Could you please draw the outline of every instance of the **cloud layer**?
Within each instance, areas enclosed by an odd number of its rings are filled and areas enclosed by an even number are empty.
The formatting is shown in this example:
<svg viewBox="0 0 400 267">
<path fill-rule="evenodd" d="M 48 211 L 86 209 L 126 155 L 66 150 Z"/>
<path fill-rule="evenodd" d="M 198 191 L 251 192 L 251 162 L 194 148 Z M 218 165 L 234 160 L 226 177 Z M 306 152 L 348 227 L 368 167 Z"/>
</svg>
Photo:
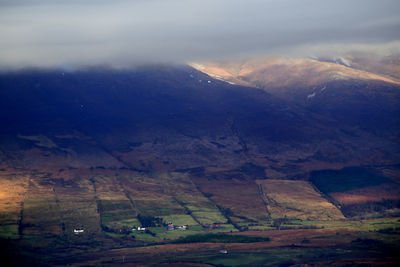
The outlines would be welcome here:
<svg viewBox="0 0 400 267">
<path fill-rule="evenodd" d="M 293 54 L 297 53 L 310 54 L 328 47 L 331 51 L 354 47 L 369 47 L 370 50 L 395 49 L 399 47 L 400 33 L 400 4 L 398 0 L 246 0 L 137 0 L 133 1 L 75 0 L 70 1 L 52 0 L 0 0 L 0 63 L 2 67 L 14 68 L 30 66 L 48 67 L 57 66 L 82 66 L 99 65 L 126 66 L 151 62 L 184 62 L 198 60 L 220 59 L 259 54 Z"/>
</svg>

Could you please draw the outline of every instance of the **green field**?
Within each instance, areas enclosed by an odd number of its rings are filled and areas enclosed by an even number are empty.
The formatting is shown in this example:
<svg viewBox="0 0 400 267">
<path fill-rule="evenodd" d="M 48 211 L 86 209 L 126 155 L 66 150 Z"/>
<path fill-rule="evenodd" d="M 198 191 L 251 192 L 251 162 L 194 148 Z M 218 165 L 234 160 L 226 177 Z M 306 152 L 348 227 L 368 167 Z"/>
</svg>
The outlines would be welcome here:
<svg viewBox="0 0 400 267">
<path fill-rule="evenodd" d="M 186 215 L 176 215 L 160 216 L 164 221 L 166 223 L 170 222 L 174 224 L 175 225 L 198 225 L 198 224 L 190 215 Z"/>
</svg>

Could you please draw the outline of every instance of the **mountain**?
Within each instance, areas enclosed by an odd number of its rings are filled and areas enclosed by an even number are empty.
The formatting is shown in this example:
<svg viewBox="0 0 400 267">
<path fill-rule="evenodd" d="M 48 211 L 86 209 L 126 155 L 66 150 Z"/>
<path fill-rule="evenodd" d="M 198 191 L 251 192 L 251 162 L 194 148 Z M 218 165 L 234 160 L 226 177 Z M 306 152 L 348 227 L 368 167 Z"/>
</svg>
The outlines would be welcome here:
<svg viewBox="0 0 400 267">
<path fill-rule="evenodd" d="M 399 79 L 354 68 L 346 59 L 327 62 L 327 60 L 296 58 L 298 59 L 273 57 L 268 58 L 235 62 L 192 64 L 196 68 L 216 78 L 239 84 L 256 87 L 293 104 L 297 104 L 306 109 L 313 112 L 335 120 L 340 124 L 367 131 L 378 135 L 382 134 L 395 138 L 399 133 L 399 94 L 400 84 Z M 344 65 L 341 60 L 345 60 L 349 66 Z M 363 69 L 375 69 L 367 66 Z"/>
<path fill-rule="evenodd" d="M 373 250 L 369 241 L 357 240 L 371 232 L 395 227 L 398 214 L 400 189 L 398 177 L 398 115 L 399 87 L 395 79 L 351 69 L 336 63 L 308 60 L 288 62 L 286 66 L 247 64 L 246 71 L 225 76 L 220 73 L 234 73 L 238 65 L 218 65 L 218 74 L 209 72 L 213 68 L 169 65 L 142 66 L 130 69 L 93 68 L 70 71 L 59 69 L 32 69 L 0 73 L 0 188 L 0 236 L 2 257 L 22 265 L 64 265 L 68 263 L 80 265 L 122 264 L 126 262 L 133 264 L 186 264 L 196 257 L 202 263 L 215 262 L 215 251 L 233 250 L 232 257 L 247 255 L 256 249 L 275 249 L 279 252 L 282 246 L 297 250 L 303 255 L 308 243 L 336 253 L 337 261 L 357 257 Z M 356 253 L 349 255 L 337 252 L 337 245 L 355 248 Z M 329 71 L 333 68 L 345 72 L 340 79 Z M 359 220 L 365 220 L 365 232 L 359 233 Z M 275 77 L 271 87 L 254 81 L 268 82 L 269 77 Z M 312 259 L 314 254 L 307 255 L 295 263 Z M 263 251 L 262 262 L 270 260 Z M 310 63 L 308 71 L 302 68 Z"/>
<path fill-rule="evenodd" d="M 170 168 L 199 167 L 199 161 L 203 164 L 216 164 L 222 158 L 216 156 L 221 153 L 229 153 L 228 159 L 239 160 L 241 153 L 251 150 L 246 144 L 257 142 L 265 149 L 276 142 L 301 142 L 304 138 L 309 142 L 319 138 L 319 132 L 327 132 L 315 116 L 304 117 L 288 109 L 285 103 L 262 91 L 247 87 L 237 87 L 212 79 L 206 75 L 187 67 L 144 68 L 134 71 L 120 71 L 100 70 L 69 73 L 61 72 L 30 72 L 5 75 L 1 80 L 2 133 L 16 136 L 20 140 L 29 140 L 29 136 L 44 135 L 48 138 L 62 140 L 62 136 L 78 132 L 93 139 L 110 152 L 129 153 L 133 151 L 147 150 L 155 154 L 151 161 L 168 162 L 165 167 Z M 188 145 L 197 147 L 195 151 L 184 151 Z M 188 163 L 181 157 L 188 157 Z"/>
<path fill-rule="evenodd" d="M 276 165 L 277 160 L 280 168 L 285 169 L 284 165 L 294 161 L 354 162 L 362 163 L 392 161 L 396 155 L 392 138 L 381 138 L 380 134 L 397 131 L 397 115 L 399 94 L 397 88 L 390 85 L 368 89 L 372 93 L 370 98 L 357 97 L 363 89 L 358 83 L 352 84 L 351 90 L 341 90 L 341 82 L 332 82 L 325 91 L 311 98 L 304 95 L 315 93 L 286 89 L 293 99 L 281 99 L 257 88 L 232 85 L 185 66 L 155 66 L 139 68 L 133 71 L 100 69 L 73 72 L 57 71 L 31 71 L 3 74 L 0 78 L 1 119 L 4 153 L 12 153 L 9 148 L 21 149 L 46 148 L 60 156 L 72 160 L 79 157 L 82 153 L 95 155 L 92 160 L 107 161 L 110 165 L 120 166 L 122 160 L 139 169 L 143 165 L 169 170 L 211 166 L 233 168 L 249 162 L 265 166 Z M 11 165 L 35 164 L 35 158 L 24 161 L 11 161 Z M 303 106 L 292 105 L 298 94 L 305 99 Z M 71 167 L 83 165 L 84 160 L 78 159 Z M 371 153 L 371 149 L 381 151 L 379 157 L 375 151 Z M 65 162 L 57 159 L 56 166 Z M 3 162 L 17 157 L 9 156 Z M 51 159 L 40 164 L 50 164 Z M 375 105 L 366 107 L 373 100 Z M 355 121 L 361 125 L 351 125 Z M 371 128 L 377 131 L 372 135 Z M 352 142 L 351 146 L 343 145 Z M 330 97 L 336 93 L 338 97 Z M 345 153 L 350 157 L 343 157 Z"/>
</svg>

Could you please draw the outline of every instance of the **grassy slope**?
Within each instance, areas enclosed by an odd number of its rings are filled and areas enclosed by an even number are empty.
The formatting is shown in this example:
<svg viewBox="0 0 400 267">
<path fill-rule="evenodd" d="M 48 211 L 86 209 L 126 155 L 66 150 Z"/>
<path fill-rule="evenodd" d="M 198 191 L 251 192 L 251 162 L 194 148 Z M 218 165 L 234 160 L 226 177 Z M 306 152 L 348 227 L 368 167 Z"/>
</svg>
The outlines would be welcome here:
<svg viewBox="0 0 400 267">
<path fill-rule="evenodd" d="M 333 220 L 344 219 L 344 218 L 340 211 L 332 204 L 325 199 L 317 192 L 314 189 L 308 182 L 304 181 L 278 180 L 258 180 L 257 182 L 262 186 L 268 202 L 270 211 L 273 218 L 285 218 L 283 217 L 291 218 L 306 219 Z"/>
</svg>

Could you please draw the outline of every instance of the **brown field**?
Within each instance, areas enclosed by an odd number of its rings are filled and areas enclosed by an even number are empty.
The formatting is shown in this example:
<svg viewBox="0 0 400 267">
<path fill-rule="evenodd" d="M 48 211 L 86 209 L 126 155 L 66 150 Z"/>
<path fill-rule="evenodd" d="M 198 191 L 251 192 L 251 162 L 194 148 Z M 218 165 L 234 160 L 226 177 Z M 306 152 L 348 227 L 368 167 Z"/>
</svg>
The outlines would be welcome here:
<svg viewBox="0 0 400 267">
<path fill-rule="evenodd" d="M 257 180 L 257 182 L 263 189 L 268 204 L 268 208 L 273 218 L 292 218 L 314 220 L 323 220 L 344 219 L 344 217 L 340 211 L 332 204 L 325 199 L 306 181 L 280 180 Z"/>
<path fill-rule="evenodd" d="M 354 190 L 343 192 L 339 192 L 331 193 L 330 195 L 343 205 L 355 204 L 359 204 L 363 203 L 370 202 L 382 201 L 382 199 L 390 199 L 395 200 L 400 198 L 400 187 L 396 185 L 390 184 L 385 184 L 377 186 L 371 187 Z"/>
<path fill-rule="evenodd" d="M 76 181 L 75 180 L 73 185 L 60 187 L 62 186 L 55 187 L 55 191 L 59 202 L 59 207 L 63 222 L 65 223 L 65 233 L 72 235 L 73 229 L 80 228 L 85 229 L 85 234 L 101 234 L 100 223 L 100 219 L 96 202 L 94 189 L 92 183 L 87 179 L 80 179 Z"/>
<path fill-rule="evenodd" d="M 60 219 L 60 211 L 56 201 L 55 194 L 51 186 L 41 184 L 35 179 L 31 179 L 29 187 L 24 200 L 22 224 L 26 225 L 23 228 L 23 234 L 30 235 L 34 234 L 38 235 L 43 234 L 55 234 L 59 235 L 62 234 Z"/>
<path fill-rule="evenodd" d="M 1 213 L 0 221 L 0 225 L 7 224 L 15 224 L 18 222 L 20 215 L 21 205 L 28 187 L 29 181 L 29 175 L 27 174 L 16 172 L 8 172 L 2 171 L 0 174 L 0 215 Z"/>
<path fill-rule="evenodd" d="M 259 193 L 257 184 L 252 181 L 244 180 L 236 180 L 233 176 L 231 180 L 213 180 L 211 181 L 205 178 L 196 178 L 194 181 L 199 187 L 201 191 L 209 195 L 211 200 L 212 200 L 220 206 L 225 209 L 229 208 L 233 213 L 232 220 L 239 222 L 244 220 L 239 217 L 243 217 L 256 221 L 261 220 L 268 220 L 268 213 Z"/>
<path fill-rule="evenodd" d="M 242 235 L 251 236 L 266 237 L 270 237 L 272 242 L 278 242 L 282 241 L 286 242 L 286 240 L 301 240 L 305 238 L 309 238 L 334 235 L 339 232 L 341 235 L 345 235 L 357 232 L 360 232 L 360 230 L 349 228 L 335 228 L 333 229 L 297 229 L 279 230 L 257 231 L 250 231 L 231 233 L 233 235 Z"/>
<path fill-rule="evenodd" d="M 22 172 L 14 171 L 4 171 L 6 170 L 0 172 L 0 234 L 2 237 L 13 238 L 19 238 L 19 222 L 21 218 L 21 211 L 23 207 L 23 202 L 27 191 L 29 186 L 29 175 Z"/>
</svg>

